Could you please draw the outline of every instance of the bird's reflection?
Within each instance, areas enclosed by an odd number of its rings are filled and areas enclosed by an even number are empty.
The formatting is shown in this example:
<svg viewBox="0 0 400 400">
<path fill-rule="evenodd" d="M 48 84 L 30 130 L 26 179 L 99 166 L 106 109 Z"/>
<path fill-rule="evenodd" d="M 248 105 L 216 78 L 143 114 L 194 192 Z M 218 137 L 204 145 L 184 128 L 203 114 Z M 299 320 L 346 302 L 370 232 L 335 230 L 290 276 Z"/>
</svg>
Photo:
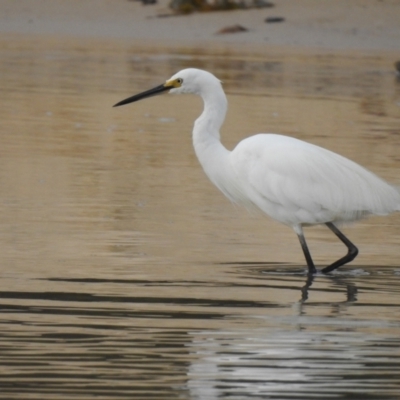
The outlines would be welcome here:
<svg viewBox="0 0 400 400">
<path fill-rule="evenodd" d="M 232 262 L 230 263 L 221 263 L 221 265 L 229 265 L 237 267 L 231 272 L 236 275 L 235 286 L 252 286 L 254 285 L 248 283 L 248 279 L 256 279 L 259 284 L 254 286 L 275 289 L 288 290 L 298 290 L 300 287 L 300 297 L 299 304 L 306 304 L 312 293 L 314 283 L 323 284 L 323 288 L 319 285 L 314 291 L 322 291 L 328 294 L 341 292 L 345 292 L 345 299 L 339 304 L 348 304 L 357 301 L 357 287 L 353 280 L 347 276 L 331 274 L 308 274 L 305 266 L 297 266 L 274 263 L 250 262 Z M 330 303 L 328 295 L 325 302 Z M 295 281 L 296 286 L 292 286 Z"/>
<path fill-rule="evenodd" d="M 311 287 L 313 282 L 314 282 L 314 275 L 308 275 L 304 286 L 301 289 L 301 298 L 300 302 L 305 302 L 308 298 L 309 294 L 308 292 Z"/>
<path fill-rule="evenodd" d="M 400 82 L 400 61 L 396 61 L 394 64 L 396 76 L 396 77 Z"/>
<path fill-rule="evenodd" d="M 346 289 L 346 298 L 345 302 L 348 303 L 357 301 L 357 294 L 358 290 L 354 282 L 348 282 L 342 278 L 328 275 L 323 277 L 330 279 L 335 285 L 347 288 Z M 303 303 L 307 301 L 309 297 L 309 288 L 310 290 L 315 279 L 315 275 L 308 275 L 305 282 L 304 286 L 302 286 L 301 291 L 301 298 L 300 302 Z"/>
<path fill-rule="evenodd" d="M 264 326 L 259 329 L 234 329 L 193 332 L 193 343 L 188 347 L 192 354 L 192 362 L 188 368 L 187 389 L 193 399 L 218 399 L 240 390 L 244 397 L 270 398 L 287 398 L 295 389 L 297 394 L 319 393 L 314 381 L 315 375 L 324 371 L 329 373 L 328 383 L 340 396 L 342 388 L 337 383 L 342 382 L 348 371 L 348 364 L 355 368 L 368 368 L 359 359 L 369 360 L 369 353 L 361 346 L 353 345 L 359 336 L 353 320 L 345 318 L 346 311 L 357 301 L 357 288 L 352 270 L 346 276 L 336 274 L 328 275 L 308 275 L 305 267 L 292 265 L 251 263 L 233 263 L 231 273 L 235 274 L 235 287 L 252 288 L 251 292 L 257 299 L 260 292 L 265 293 L 263 309 L 259 302 L 252 312 L 257 321 L 264 320 Z M 362 387 L 363 379 L 353 379 L 354 386 Z M 281 309 L 281 312 L 269 312 L 270 308 Z M 247 316 L 251 313 L 248 309 Z"/>
</svg>

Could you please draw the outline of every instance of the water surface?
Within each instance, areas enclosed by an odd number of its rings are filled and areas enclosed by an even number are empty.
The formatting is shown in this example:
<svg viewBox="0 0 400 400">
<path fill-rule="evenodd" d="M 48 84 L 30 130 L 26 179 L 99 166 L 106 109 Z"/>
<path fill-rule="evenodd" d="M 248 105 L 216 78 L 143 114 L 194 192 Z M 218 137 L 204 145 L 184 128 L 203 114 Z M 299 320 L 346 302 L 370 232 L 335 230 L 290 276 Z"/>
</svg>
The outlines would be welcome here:
<svg viewBox="0 0 400 400">
<path fill-rule="evenodd" d="M 400 215 L 368 219 L 353 227 L 344 227 L 345 232 L 360 248 L 360 257 L 334 274 L 308 279 L 302 253 L 295 234 L 288 228 L 230 205 L 228 201 L 208 182 L 196 160 L 191 143 L 190 130 L 201 109 L 201 101 L 195 97 L 162 96 L 117 109 L 111 107 L 118 100 L 161 83 L 179 69 L 191 66 L 211 70 L 223 80 L 231 107 L 221 135 L 229 149 L 244 137 L 256 132 L 277 132 L 292 135 L 338 152 L 358 162 L 395 184 L 399 184 L 400 158 L 400 82 L 393 76 L 391 55 L 278 53 L 248 52 L 244 56 L 230 52 L 151 49 L 124 45 L 50 40 L 32 41 L 21 39 L 1 42 L 0 69 L 3 84 L 0 135 L 0 398 L 81 399 L 312 399 L 396 399 L 400 390 Z M 342 256 L 344 249 L 326 228 L 320 227 L 305 230 L 317 266 L 323 266 Z"/>
</svg>

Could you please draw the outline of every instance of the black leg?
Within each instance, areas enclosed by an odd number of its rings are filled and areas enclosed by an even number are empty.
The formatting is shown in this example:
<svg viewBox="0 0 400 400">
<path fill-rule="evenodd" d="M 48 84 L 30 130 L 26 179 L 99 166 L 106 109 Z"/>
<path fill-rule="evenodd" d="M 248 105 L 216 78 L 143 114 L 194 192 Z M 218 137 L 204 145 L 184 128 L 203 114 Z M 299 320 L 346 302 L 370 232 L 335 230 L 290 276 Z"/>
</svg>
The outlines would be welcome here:
<svg viewBox="0 0 400 400">
<path fill-rule="evenodd" d="M 358 254 L 358 250 L 356 246 L 340 231 L 337 228 L 334 224 L 329 222 L 325 225 L 348 247 L 348 253 L 343 257 L 338 260 L 332 264 L 322 269 L 322 273 L 328 273 L 353 260 Z"/>
<path fill-rule="evenodd" d="M 296 232 L 298 236 L 304 255 L 308 266 L 309 271 L 309 275 L 311 275 L 317 273 L 317 271 L 314 264 L 310 253 L 304 236 L 302 232 Z"/>
</svg>

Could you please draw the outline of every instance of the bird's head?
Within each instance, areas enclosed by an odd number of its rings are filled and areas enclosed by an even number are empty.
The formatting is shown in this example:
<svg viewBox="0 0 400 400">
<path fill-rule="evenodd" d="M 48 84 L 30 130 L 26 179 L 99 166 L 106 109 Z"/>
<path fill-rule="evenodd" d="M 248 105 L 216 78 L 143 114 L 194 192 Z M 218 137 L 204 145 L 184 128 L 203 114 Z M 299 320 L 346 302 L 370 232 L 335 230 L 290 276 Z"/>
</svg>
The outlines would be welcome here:
<svg viewBox="0 0 400 400">
<path fill-rule="evenodd" d="M 208 72 L 200 69 L 189 68 L 180 71 L 174 75 L 164 83 L 151 89 L 123 100 L 114 105 L 115 107 L 131 103 L 142 99 L 160 94 L 166 92 L 179 94 L 182 93 L 189 93 L 201 95 L 216 85 L 220 85 L 220 81 L 215 76 Z"/>
</svg>

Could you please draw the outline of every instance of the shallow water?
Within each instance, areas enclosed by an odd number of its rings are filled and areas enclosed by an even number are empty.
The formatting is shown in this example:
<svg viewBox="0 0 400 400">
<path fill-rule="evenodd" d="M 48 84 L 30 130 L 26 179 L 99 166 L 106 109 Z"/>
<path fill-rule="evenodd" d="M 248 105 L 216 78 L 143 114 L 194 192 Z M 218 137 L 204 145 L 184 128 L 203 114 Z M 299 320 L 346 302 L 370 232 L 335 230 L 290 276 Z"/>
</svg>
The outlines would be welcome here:
<svg viewBox="0 0 400 400">
<path fill-rule="evenodd" d="M 400 156 L 400 82 L 393 76 L 391 55 L 273 53 L 247 52 L 244 57 L 231 52 L 177 49 L 171 52 L 120 44 L 16 39 L 1 42 L 0 69 L 3 83 L 0 136 L 0 398 L 81 399 L 223 399 L 397 399 L 400 387 L 400 215 L 370 219 L 343 230 L 360 248 L 358 260 L 334 274 L 308 279 L 302 253 L 294 232 L 268 219 L 255 217 L 229 203 L 205 178 L 191 148 L 190 129 L 202 106 L 196 97 L 164 96 L 113 110 L 112 105 L 125 97 L 158 84 L 181 68 L 192 66 L 208 69 L 223 79 L 231 108 L 222 132 L 224 144 L 231 148 L 246 135 L 264 131 L 284 133 L 327 147 L 357 161 L 392 182 L 399 184 Z M 307 228 L 306 235 L 318 267 L 326 265 L 343 254 L 344 249 L 326 228 Z"/>
</svg>

